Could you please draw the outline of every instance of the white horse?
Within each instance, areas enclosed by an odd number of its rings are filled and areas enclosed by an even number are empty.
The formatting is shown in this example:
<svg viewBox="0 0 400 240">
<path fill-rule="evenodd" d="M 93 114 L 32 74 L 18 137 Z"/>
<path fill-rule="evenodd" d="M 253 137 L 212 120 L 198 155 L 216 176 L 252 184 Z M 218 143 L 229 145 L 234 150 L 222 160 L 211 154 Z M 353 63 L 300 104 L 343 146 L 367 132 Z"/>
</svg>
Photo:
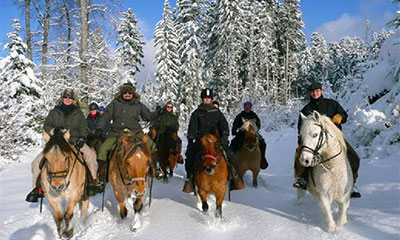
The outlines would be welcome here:
<svg viewBox="0 0 400 240">
<path fill-rule="evenodd" d="M 308 183 L 307 190 L 314 196 L 318 198 L 320 206 L 324 214 L 328 232 L 334 232 L 337 226 L 341 226 L 347 223 L 347 211 L 350 204 L 350 198 L 353 181 L 353 177 L 350 165 L 346 155 L 347 150 L 344 138 L 342 133 L 334 124 L 329 117 L 320 114 L 315 111 L 307 117 L 301 114 L 303 122 L 300 132 L 300 136 L 303 144 L 300 154 L 300 164 L 306 167 L 313 167 L 308 177 Z M 336 225 L 332 215 L 331 206 L 334 200 L 339 205 L 339 213 Z M 299 200 L 305 194 L 304 190 L 298 189 L 297 195 Z"/>
</svg>

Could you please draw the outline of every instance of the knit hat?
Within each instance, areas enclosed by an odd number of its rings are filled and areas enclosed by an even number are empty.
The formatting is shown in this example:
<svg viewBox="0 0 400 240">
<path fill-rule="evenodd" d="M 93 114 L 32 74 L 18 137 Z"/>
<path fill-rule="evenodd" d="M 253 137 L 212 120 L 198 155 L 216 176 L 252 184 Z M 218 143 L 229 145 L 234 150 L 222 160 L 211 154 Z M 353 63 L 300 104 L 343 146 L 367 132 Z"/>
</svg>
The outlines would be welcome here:
<svg viewBox="0 0 400 240">
<path fill-rule="evenodd" d="M 104 106 L 100 106 L 99 109 L 99 111 L 105 111 L 105 107 Z"/>
<path fill-rule="evenodd" d="M 126 83 L 124 83 L 120 88 L 120 92 L 122 93 L 129 92 L 134 93 L 136 92 L 136 88 L 134 87 L 132 83 L 128 82 Z"/>
<path fill-rule="evenodd" d="M 248 106 L 252 107 L 252 103 L 250 101 L 246 101 L 244 104 L 244 106 Z"/>
<path fill-rule="evenodd" d="M 90 110 L 98 110 L 99 108 L 97 104 L 93 102 L 93 103 L 90 104 L 89 107 Z"/>
<path fill-rule="evenodd" d="M 322 84 L 319 82 L 313 82 L 313 83 L 309 85 L 308 90 L 308 91 L 312 91 L 318 89 L 322 89 Z"/>
</svg>

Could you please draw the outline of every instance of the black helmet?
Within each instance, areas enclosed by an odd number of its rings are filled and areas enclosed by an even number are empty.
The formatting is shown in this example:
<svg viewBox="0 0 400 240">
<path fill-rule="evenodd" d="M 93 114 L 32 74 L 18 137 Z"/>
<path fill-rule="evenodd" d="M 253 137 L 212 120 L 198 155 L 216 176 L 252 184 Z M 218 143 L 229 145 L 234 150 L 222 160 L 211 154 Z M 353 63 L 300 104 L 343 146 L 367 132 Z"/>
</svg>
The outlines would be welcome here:
<svg viewBox="0 0 400 240">
<path fill-rule="evenodd" d="M 211 99 L 213 98 L 213 94 L 212 89 L 208 88 L 204 89 L 201 91 L 201 98 L 203 99 L 207 97 L 210 97 Z"/>
<path fill-rule="evenodd" d="M 97 104 L 93 102 L 93 103 L 90 104 L 89 107 L 90 110 L 98 110 L 99 108 Z"/>
</svg>

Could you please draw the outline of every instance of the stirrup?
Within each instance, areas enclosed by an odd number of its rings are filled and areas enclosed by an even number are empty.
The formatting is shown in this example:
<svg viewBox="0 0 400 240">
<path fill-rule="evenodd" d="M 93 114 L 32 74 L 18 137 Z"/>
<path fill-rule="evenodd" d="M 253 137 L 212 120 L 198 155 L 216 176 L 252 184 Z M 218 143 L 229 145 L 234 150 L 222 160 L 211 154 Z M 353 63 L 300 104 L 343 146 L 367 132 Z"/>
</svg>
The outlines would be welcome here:
<svg viewBox="0 0 400 240">
<path fill-rule="evenodd" d="M 41 188 L 37 189 L 39 188 L 34 188 L 27 196 L 25 200 L 25 201 L 30 202 L 38 202 L 39 198 L 43 198 L 44 196 L 43 190 Z"/>
<path fill-rule="evenodd" d="M 293 187 L 301 189 L 306 190 L 307 186 L 307 183 L 305 179 L 300 177 L 298 177 L 295 182 L 294 184 L 293 182 Z"/>
</svg>

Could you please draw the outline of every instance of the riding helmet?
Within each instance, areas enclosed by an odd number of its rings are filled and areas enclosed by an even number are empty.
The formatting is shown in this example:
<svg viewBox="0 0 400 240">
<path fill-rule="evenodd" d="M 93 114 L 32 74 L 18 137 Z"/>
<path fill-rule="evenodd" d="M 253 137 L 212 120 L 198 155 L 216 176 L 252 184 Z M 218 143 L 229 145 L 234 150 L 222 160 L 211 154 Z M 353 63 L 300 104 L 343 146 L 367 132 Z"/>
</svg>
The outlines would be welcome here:
<svg viewBox="0 0 400 240">
<path fill-rule="evenodd" d="M 207 97 L 211 98 L 211 99 L 213 98 L 213 94 L 212 89 L 208 88 L 206 88 L 202 90 L 201 93 L 201 98 L 203 99 Z"/>
</svg>

